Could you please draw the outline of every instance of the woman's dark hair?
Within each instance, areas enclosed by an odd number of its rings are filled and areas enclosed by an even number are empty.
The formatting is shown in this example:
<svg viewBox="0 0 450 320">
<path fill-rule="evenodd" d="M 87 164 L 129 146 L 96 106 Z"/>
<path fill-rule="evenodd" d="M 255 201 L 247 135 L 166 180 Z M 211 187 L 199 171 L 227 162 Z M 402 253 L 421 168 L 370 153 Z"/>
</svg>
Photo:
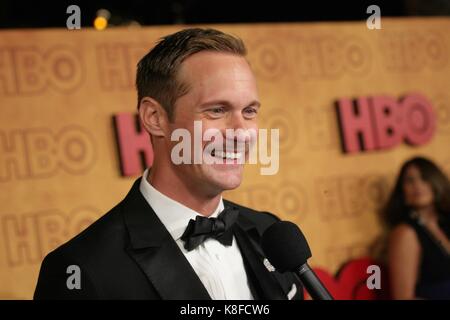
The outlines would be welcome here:
<svg viewBox="0 0 450 320">
<path fill-rule="evenodd" d="M 403 164 L 402 166 L 393 190 L 387 203 L 383 211 L 385 220 L 388 225 L 392 227 L 403 221 L 408 215 L 411 208 L 406 205 L 403 192 L 403 184 L 407 168 L 414 165 L 419 171 L 423 180 L 427 181 L 431 185 L 434 196 L 434 204 L 440 219 L 447 220 L 450 218 L 450 181 L 439 167 L 431 161 L 423 157 L 414 157 Z"/>
</svg>

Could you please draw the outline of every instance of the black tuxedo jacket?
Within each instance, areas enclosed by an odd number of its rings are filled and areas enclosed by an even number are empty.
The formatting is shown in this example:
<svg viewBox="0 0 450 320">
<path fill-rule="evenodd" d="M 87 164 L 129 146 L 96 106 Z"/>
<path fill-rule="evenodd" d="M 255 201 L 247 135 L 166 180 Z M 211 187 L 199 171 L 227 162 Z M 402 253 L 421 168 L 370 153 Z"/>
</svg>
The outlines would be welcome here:
<svg viewBox="0 0 450 320">
<path fill-rule="evenodd" d="M 175 242 L 139 190 L 140 180 L 139 178 L 123 201 L 77 236 L 47 255 L 42 263 L 36 289 L 34 295 L 34 299 L 169 299 L 190 300 L 211 299 L 207 291 L 191 266 Z M 249 281 L 249 285 L 255 299 L 287 299 L 289 294 L 290 298 L 303 299 L 303 291 L 297 277 L 291 273 L 280 274 L 263 263 L 265 258 L 259 243 L 264 230 L 278 220 L 273 214 L 258 212 L 224 200 L 224 206 L 235 206 L 239 211 L 239 217 L 233 228 L 234 234 L 242 255 Z M 67 280 L 74 273 L 66 271 L 69 265 L 79 266 L 81 273 L 81 289 L 68 289 Z"/>
</svg>

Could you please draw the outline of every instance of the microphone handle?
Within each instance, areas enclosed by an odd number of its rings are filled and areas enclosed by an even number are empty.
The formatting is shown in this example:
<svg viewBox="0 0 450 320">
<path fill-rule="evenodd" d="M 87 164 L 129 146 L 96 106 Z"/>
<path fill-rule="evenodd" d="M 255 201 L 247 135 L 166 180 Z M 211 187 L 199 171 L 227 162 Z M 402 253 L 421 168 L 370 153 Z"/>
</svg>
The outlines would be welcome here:
<svg viewBox="0 0 450 320">
<path fill-rule="evenodd" d="M 296 270 L 296 273 L 299 277 L 302 283 L 305 287 L 307 291 L 314 300 L 334 300 L 332 296 L 321 282 L 317 276 L 307 263 L 305 263 Z"/>
</svg>

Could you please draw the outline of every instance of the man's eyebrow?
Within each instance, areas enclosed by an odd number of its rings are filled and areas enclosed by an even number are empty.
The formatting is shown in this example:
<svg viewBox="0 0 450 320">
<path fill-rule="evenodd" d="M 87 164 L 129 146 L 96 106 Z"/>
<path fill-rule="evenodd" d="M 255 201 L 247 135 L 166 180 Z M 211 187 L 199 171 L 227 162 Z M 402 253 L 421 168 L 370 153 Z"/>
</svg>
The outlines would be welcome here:
<svg viewBox="0 0 450 320">
<path fill-rule="evenodd" d="M 213 101 L 208 101 L 201 104 L 200 105 L 201 109 L 202 108 L 208 107 L 216 105 L 221 105 L 231 107 L 233 106 L 233 104 L 226 100 L 211 100 Z M 245 106 L 245 108 L 248 107 L 252 106 L 255 107 L 261 107 L 261 103 L 259 101 L 255 100 L 253 100 Z"/>
<path fill-rule="evenodd" d="M 247 107 L 253 106 L 254 107 L 260 108 L 261 107 L 261 103 L 259 101 L 255 100 L 254 100 L 248 104 Z"/>
</svg>

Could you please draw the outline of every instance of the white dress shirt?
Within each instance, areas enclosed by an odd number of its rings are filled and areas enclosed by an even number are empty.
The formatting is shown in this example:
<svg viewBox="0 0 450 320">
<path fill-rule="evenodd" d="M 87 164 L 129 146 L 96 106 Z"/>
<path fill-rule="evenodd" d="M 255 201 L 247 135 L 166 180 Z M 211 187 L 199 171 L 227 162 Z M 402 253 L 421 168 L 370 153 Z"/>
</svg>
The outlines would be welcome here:
<svg viewBox="0 0 450 320">
<path fill-rule="evenodd" d="M 157 190 L 147 181 L 148 169 L 144 172 L 140 185 L 140 191 L 153 209 L 160 220 L 166 228 L 196 273 L 213 300 L 252 300 L 253 298 L 250 290 L 242 256 L 234 236 L 233 241 L 231 246 L 225 246 L 213 238 L 209 238 L 200 245 L 191 251 L 187 251 L 184 247 L 184 242 L 180 239 L 191 219 L 195 219 L 200 214 L 176 201 L 166 196 Z M 222 197 L 218 206 L 210 217 L 216 217 L 224 208 Z"/>
</svg>

